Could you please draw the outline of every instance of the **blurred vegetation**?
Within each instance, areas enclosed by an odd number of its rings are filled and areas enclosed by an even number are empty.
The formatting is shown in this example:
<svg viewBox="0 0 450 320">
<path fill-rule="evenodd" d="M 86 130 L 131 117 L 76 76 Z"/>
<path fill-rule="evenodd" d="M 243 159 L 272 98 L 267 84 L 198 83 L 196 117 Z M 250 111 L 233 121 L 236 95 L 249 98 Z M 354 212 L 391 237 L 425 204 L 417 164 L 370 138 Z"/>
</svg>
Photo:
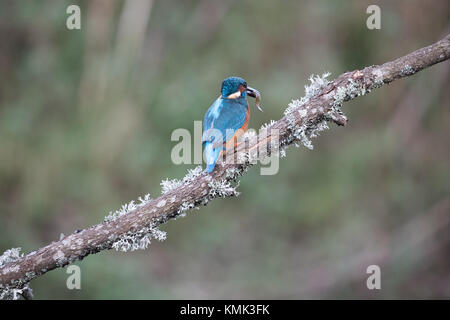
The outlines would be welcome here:
<svg viewBox="0 0 450 320">
<path fill-rule="evenodd" d="M 366 27 L 366 8 L 375 1 L 160 1 L 62 1 L 0 0 L 0 243 L 0 251 L 20 246 L 26 253 L 58 239 L 59 235 L 100 222 L 108 212 L 147 192 L 158 197 L 162 178 L 181 178 L 190 166 L 172 164 L 170 133 L 177 128 L 193 129 L 193 120 L 201 120 L 205 111 L 218 95 L 222 78 L 238 74 L 262 92 L 264 113 L 253 112 L 250 127 L 257 128 L 263 123 L 280 117 L 288 102 L 303 95 L 303 88 L 310 74 L 332 71 L 332 77 L 346 71 L 388 61 L 436 41 L 449 32 L 449 1 L 376 1 L 382 10 L 382 30 L 369 31 Z M 31 283 L 37 299 L 103 298 L 413 298 L 450 297 L 450 125 L 449 67 L 447 62 L 428 69 L 408 79 L 403 79 L 344 106 L 350 121 L 346 128 L 333 128 L 314 141 L 315 149 L 290 149 L 276 176 L 260 176 L 257 166 L 242 178 L 239 199 L 218 199 L 208 206 L 162 228 L 168 232 L 168 240 L 150 245 L 149 250 L 131 253 L 103 252 L 77 263 L 82 269 L 82 290 L 66 290 L 66 269 L 54 270 Z M 82 30 L 69 31 L 65 26 L 67 5 L 74 3 L 81 5 Z M 382 289 L 375 292 L 366 289 L 366 268 L 375 263 L 382 269 Z"/>
</svg>

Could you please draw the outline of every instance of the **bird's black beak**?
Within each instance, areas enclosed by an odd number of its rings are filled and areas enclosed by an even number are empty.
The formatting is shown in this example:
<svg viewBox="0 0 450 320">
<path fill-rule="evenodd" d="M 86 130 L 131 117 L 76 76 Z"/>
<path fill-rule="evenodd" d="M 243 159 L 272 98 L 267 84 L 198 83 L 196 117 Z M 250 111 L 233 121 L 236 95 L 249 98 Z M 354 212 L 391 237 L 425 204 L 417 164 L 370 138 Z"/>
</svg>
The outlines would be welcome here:
<svg viewBox="0 0 450 320">
<path fill-rule="evenodd" d="M 255 103 L 257 107 L 261 112 L 263 111 L 259 104 L 261 100 L 261 95 L 259 91 L 253 88 L 249 87 L 247 87 L 246 90 L 247 94 L 252 97 L 255 98 Z"/>
</svg>

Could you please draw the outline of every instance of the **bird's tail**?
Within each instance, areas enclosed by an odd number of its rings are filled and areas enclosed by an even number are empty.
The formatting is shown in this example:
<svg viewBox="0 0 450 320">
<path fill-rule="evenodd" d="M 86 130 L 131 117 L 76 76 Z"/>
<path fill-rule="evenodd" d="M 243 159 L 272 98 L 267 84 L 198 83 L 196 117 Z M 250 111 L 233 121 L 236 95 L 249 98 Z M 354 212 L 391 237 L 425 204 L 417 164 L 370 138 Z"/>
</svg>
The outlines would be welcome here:
<svg viewBox="0 0 450 320">
<path fill-rule="evenodd" d="M 220 154 L 221 148 L 213 148 L 213 143 L 211 142 L 206 142 L 205 145 L 205 151 L 206 161 L 207 167 L 206 165 L 206 170 L 208 173 L 212 172 L 214 168 L 219 155 Z"/>
</svg>

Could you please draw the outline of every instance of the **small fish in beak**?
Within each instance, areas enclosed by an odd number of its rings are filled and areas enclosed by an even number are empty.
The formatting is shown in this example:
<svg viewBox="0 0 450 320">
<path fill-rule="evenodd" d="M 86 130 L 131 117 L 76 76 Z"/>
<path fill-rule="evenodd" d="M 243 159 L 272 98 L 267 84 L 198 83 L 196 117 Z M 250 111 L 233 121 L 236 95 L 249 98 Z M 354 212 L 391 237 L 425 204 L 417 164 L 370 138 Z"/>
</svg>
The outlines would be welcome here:
<svg viewBox="0 0 450 320">
<path fill-rule="evenodd" d="M 261 95 L 259 91 L 253 88 L 249 87 L 247 87 L 246 90 L 247 94 L 252 97 L 255 98 L 255 103 L 258 109 L 262 112 L 263 112 L 262 108 L 260 107 Z"/>
</svg>

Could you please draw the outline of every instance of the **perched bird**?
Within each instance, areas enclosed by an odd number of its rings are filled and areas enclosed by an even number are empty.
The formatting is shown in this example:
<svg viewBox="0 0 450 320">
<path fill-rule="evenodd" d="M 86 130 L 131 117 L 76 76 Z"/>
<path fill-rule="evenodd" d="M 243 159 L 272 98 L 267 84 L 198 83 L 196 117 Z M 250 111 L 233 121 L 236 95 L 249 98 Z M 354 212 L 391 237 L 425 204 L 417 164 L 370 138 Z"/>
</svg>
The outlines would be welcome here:
<svg viewBox="0 0 450 320">
<path fill-rule="evenodd" d="M 204 143 L 206 160 L 207 164 L 206 169 L 208 173 L 213 171 L 217 160 L 223 150 L 227 151 L 248 128 L 250 113 L 247 99 L 247 95 L 255 98 L 258 109 L 262 111 L 259 105 L 260 95 L 259 91 L 248 86 L 245 80 L 239 77 L 229 77 L 222 81 L 221 94 L 215 102 L 210 106 L 204 117 L 203 126 L 202 145 Z"/>
</svg>

